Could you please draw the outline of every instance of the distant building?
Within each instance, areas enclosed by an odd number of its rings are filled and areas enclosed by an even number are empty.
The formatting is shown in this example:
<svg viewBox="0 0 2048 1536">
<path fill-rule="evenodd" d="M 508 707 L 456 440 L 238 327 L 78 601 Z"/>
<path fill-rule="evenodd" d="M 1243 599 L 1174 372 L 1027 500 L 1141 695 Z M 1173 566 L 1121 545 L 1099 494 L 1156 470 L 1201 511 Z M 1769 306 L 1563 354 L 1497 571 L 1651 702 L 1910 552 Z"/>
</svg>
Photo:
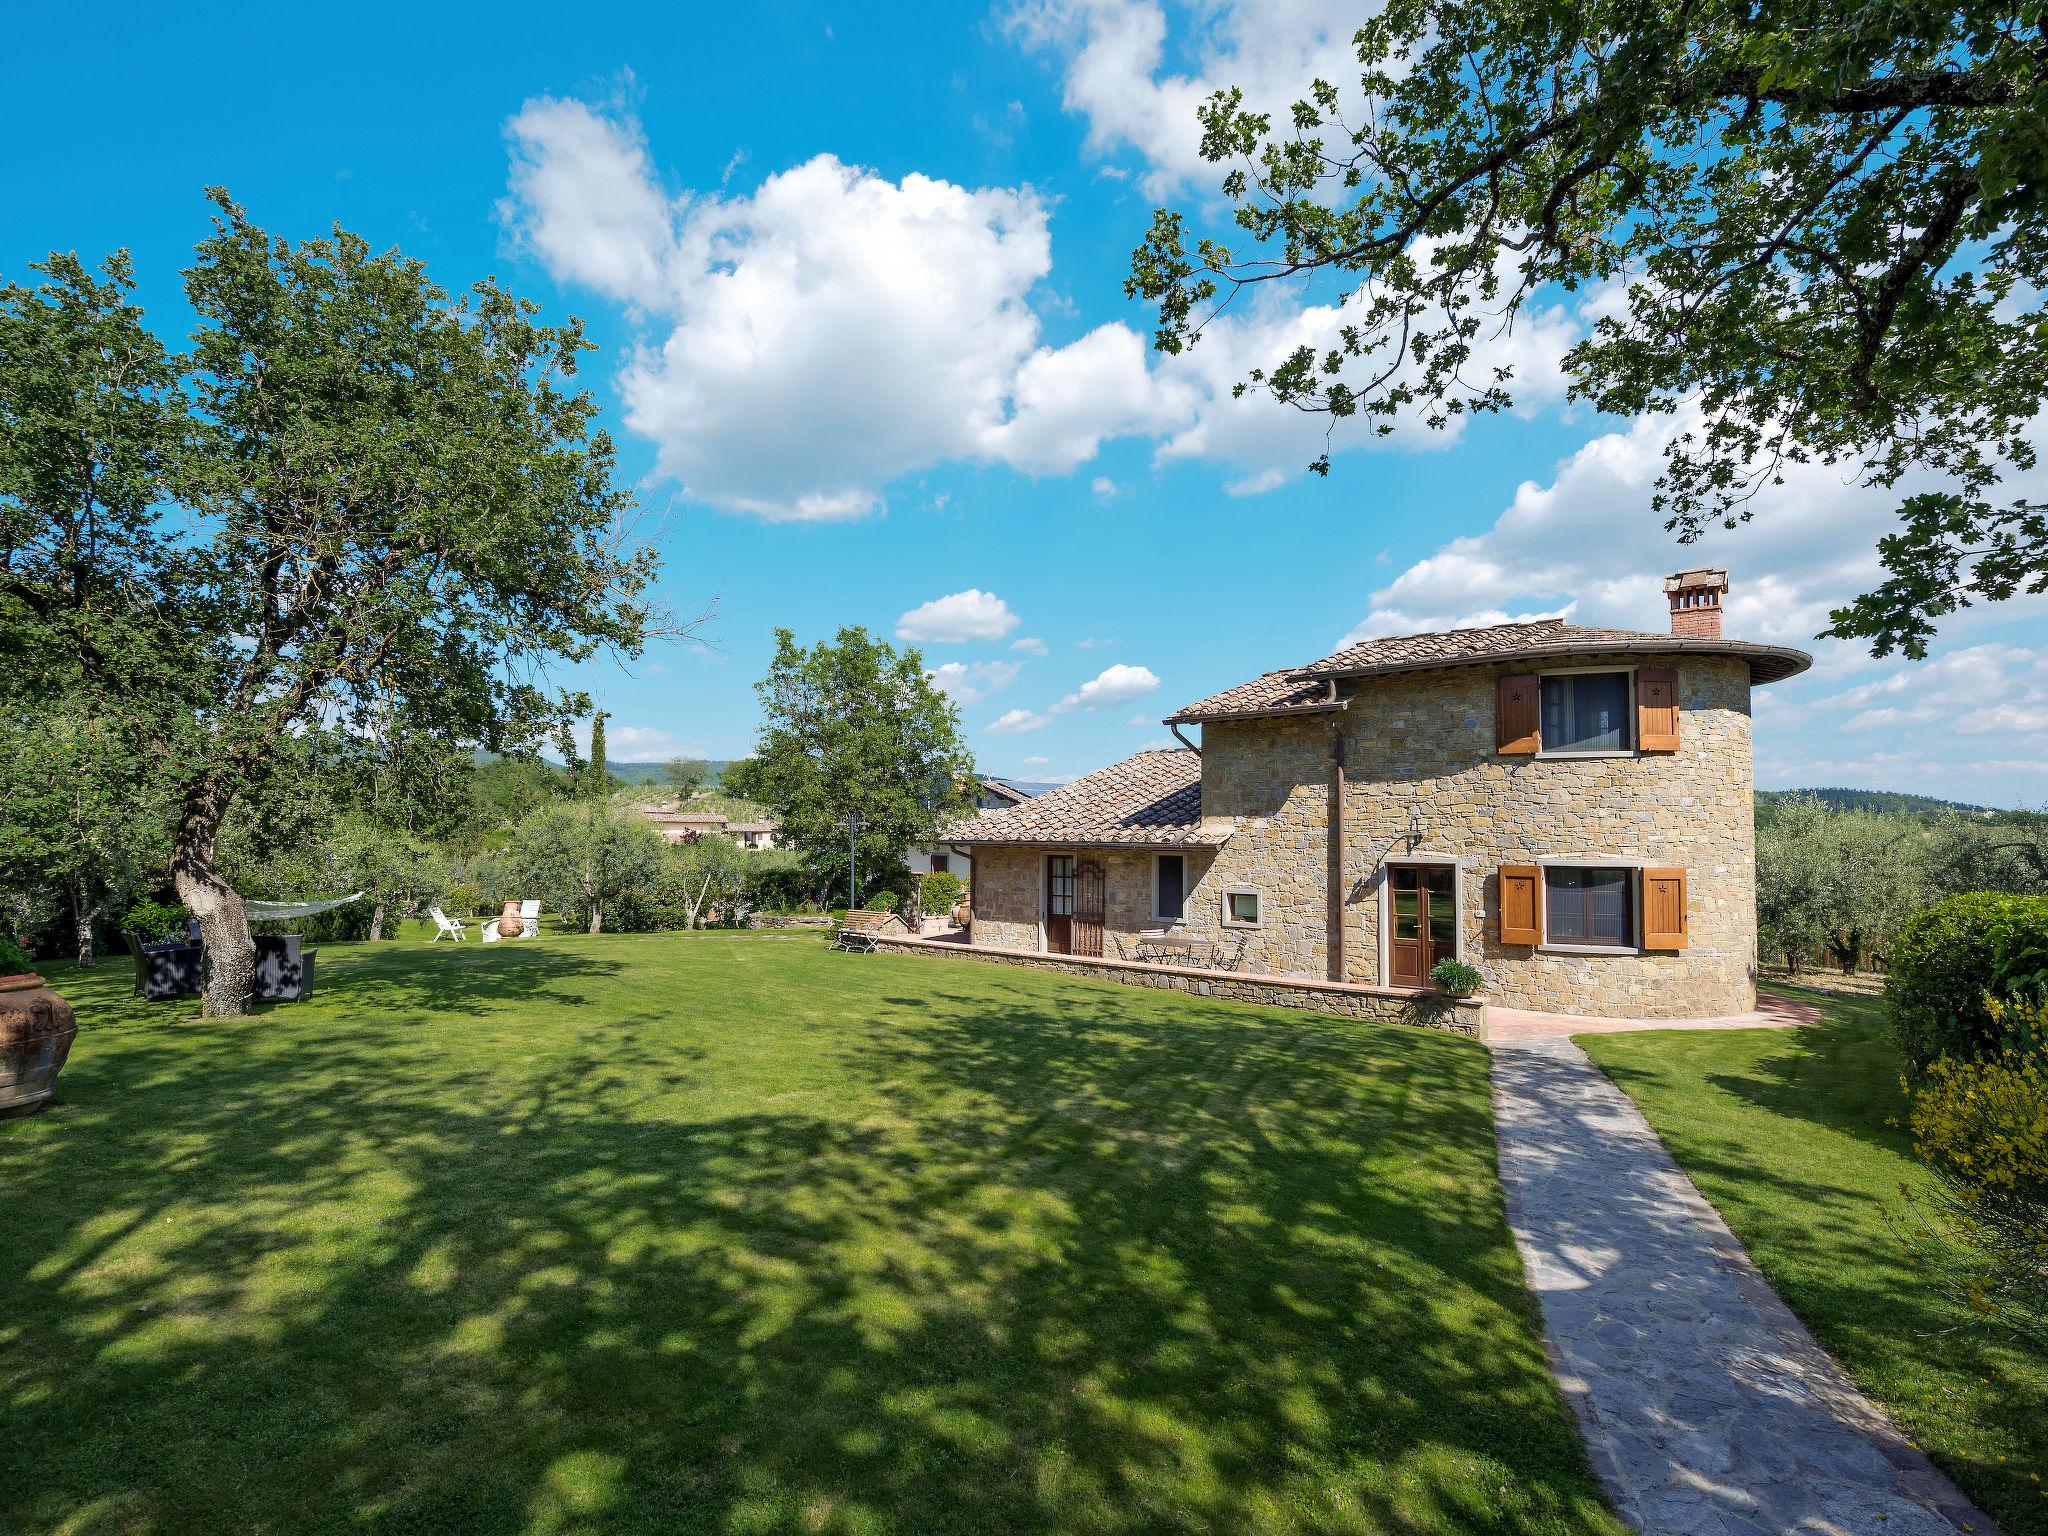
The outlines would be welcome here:
<svg viewBox="0 0 2048 1536">
<path fill-rule="evenodd" d="M 662 808 L 642 807 L 641 812 L 667 844 L 693 843 L 705 835 L 723 836 L 746 850 L 771 849 L 779 844 L 779 826 L 771 820 L 758 819 L 736 820 L 717 812 L 691 812 Z"/>
</svg>

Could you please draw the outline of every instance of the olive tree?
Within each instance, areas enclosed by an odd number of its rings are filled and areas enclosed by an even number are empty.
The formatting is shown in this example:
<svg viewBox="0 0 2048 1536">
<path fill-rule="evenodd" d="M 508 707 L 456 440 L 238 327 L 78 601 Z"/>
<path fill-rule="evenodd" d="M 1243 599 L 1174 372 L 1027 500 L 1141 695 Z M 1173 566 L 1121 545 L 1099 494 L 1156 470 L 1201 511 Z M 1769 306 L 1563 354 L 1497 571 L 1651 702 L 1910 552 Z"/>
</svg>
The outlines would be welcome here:
<svg viewBox="0 0 2048 1536">
<path fill-rule="evenodd" d="M 663 844 L 644 817 L 611 803 L 580 799 L 543 807 L 533 813 L 516 828 L 509 861 L 513 873 L 523 886 L 557 909 L 585 914 L 589 934 L 602 933 L 606 907 L 628 894 L 651 890 L 661 870 Z"/>
<path fill-rule="evenodd" d="M 588 343 L 578 323 L 542 324 L 536 307 L 487 279 L 452 297 L 415 261 L 342 230 L 297 244 L 268 234 L 216 189 L 214 227 L 184 279 L 198 323 L 190 354 L 167 365 L 126 298 L 123 263 L 100 285 L 54 256 L 43 288 L 5 290 L 9 339 L 0 353 L 0 412 L 48 423 L 0 481 L 7 535 L 3 620 L 24 619 L 31 686 L 80 672 L 129 701 L 139 738 L 173 772 L 175 807 L 169 865 L 180 898 L 199 921 L 208 954 L 203 1004 L 210 1015 L 245 1012 L 253 981 L 253 949 L 240 894 L 220 868 L 220 828 L 238 799 L 260 791 L 295 734 L 315 726 L 366 732 L 378 723 L 466 748 L 523 749 L 589 706 L 587 698 L 543 687 L 545 664 L 609 649 L 631 655 L 662 625 L 643 599 L 656 559 L 625 532 L 632 498 L 615 484 L 615 449 L 573 376 Z M 37 371 L 38 341 L 101 329 L 139 360 L 71 405 Z M 121 468 L 118 539 L 87 539 L 109 495 L 94 467 L 100 456 Z"/>
</svg>

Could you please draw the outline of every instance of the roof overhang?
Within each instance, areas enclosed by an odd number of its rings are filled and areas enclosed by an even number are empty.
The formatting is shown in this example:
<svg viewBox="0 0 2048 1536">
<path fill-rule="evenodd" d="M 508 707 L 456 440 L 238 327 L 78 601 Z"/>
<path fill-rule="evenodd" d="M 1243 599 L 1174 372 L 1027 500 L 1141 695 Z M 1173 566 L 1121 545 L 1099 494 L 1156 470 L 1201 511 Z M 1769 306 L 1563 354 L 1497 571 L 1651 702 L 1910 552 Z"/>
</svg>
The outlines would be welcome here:
<svg viewBox="0 0 2048 1536">
<path fill-rule="evenodd" d="M 1585 656 L 1706 655 L 1746 660 L 1753 684 L 1773 683 L 1806 671 L 1812 664 L 1811 656 L 1799 650 L 1754 642 L 1680 637 L 1649 637 L 1624 640 L 1569 640 L 1457 658 L 1427 658 L 1359 667 L 1314 666 L 1295 674 L 1303 679 L 1364 677 Z"/>
</svg>

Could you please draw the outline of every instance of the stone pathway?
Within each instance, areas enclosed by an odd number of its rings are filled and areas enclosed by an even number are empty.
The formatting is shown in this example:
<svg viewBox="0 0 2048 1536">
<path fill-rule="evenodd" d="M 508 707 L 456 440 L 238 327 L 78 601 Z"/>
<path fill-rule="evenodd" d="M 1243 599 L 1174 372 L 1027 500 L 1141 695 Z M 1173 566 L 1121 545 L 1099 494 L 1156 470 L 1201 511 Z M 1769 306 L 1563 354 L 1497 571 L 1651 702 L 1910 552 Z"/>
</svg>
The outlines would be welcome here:
<svg viewBox="0 0 2048 1536">
<path fill-rule="evenodd" d="M 1815 1023 L 1820 1012 L 1813 1002 L 1759 990 L 1756 1009 L 1739 1015 L 1691 1020 L 1652 1020 L 1544 1013 L 1489 1004 L 1487 1012 L 1487 1038 L 1491 1042 L 1562 1038 L 1574 1035 L 1680 1029 L 1689 1030 L 1721 1030 L 1795 1026 Z"/>
<path fill-rule="evenodd" d="M 1633 1103 L 1568 1039 L 1531 1039 L 1494 1044 L 1493 1095 L 1506 1207 L 1541 1314 L 1552 1367 L 1581 1424 L 1593 1464 L 1626 1523 L 1653 1536 L 1943 1536 L 1964 1532 L 1995 1536 L 1996 1528 L 1858 1391 L 1768 1285 L 1718 1214 L 1679 1169 Z"/>
</svg>

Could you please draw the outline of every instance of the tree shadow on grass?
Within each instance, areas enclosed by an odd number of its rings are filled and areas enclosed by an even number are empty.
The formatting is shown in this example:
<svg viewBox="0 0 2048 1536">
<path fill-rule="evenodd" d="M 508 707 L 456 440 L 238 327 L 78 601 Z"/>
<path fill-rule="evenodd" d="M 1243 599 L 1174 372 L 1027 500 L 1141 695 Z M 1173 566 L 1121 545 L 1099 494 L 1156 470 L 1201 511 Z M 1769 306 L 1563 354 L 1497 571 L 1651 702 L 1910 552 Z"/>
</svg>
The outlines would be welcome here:
<svg viewBox="0 0 2048 1536">
<path fill-rule="evenodd" d="M 0 1405 L 7 1423 L 0 1530 L 874 1531 L 1610 1530 L 1538 1351 L 1493 1187 L 1482 1060 L 1463 1042 L 1195 1004 L 1130 1006 L 1124 995 L 1022 986 L 869 998 L 860 1026 L 813 1032 L 788 1081 L 735 1087 L 756 1065 L 655 1009 L 531 1035 L 532 1059 L 463 1053 L 416 1019 L 484 998 L 460 971 L 353 976 L 366 1011 L 284 1032 L 267 1021 L 139 1032 L 69 1075 L 58 1112 L 0 1141 L 10 1202 L 0 1241 Z M 533 984 L 558 1002 L 593 975 L 556 955 Z"/>
</svg>

